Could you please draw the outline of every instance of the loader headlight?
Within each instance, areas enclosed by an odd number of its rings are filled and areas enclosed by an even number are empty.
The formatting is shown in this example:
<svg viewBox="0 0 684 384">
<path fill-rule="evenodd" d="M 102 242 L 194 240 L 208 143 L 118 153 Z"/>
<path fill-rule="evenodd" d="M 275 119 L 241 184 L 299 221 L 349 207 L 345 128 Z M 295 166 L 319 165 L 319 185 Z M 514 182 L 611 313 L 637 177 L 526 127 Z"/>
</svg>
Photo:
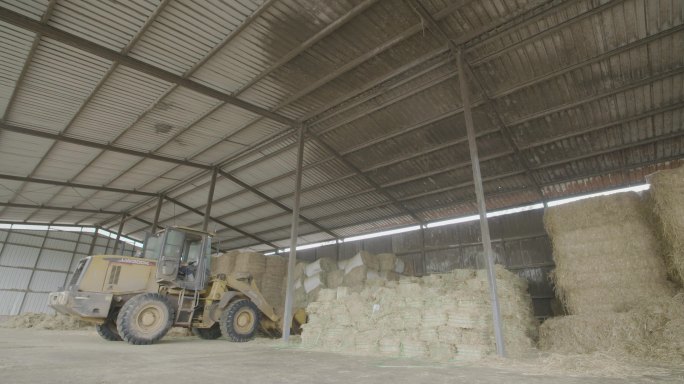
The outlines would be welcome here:
<svg viewBox="0 0 684 384">
<path fill-rule="evenodd" d="M 66 292 L 61 292 L 58 298 L 58 303 L 62 305 L 66 305 L 68 300 L 68 296 Z"/>
</svg>

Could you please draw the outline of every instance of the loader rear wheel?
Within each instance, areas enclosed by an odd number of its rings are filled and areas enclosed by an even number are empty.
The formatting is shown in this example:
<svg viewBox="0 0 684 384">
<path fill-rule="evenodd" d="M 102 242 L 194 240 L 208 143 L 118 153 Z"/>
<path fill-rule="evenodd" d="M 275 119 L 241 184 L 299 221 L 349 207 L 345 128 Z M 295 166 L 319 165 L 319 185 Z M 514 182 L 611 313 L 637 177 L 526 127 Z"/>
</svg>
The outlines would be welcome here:
<svg viewBox="0 0 684 384">
<path fill-rule="evenodd" d="M 138 345 L 145 345 L 154 343 L 163 337 L 170 329 L 174 320 L 174 311 L 165 296 L 155 293 L 146 293 L 134 297 L 125 303 L 121 309 L 117 319 L 117 327 L 119 334 L 123 340 L 131 344 Z"/>
<path fill-rule="evenodd" d="M 209 340 L 213 340 L 218 339 L 221 335 L 221 330 L 219 324 L 215 322 L 215 324 L 208 328 L 192 328 L 193 335 L 194 334 L 202 339 Z"/>
<path fill-rule="evenodd" d="M 229 304 L 222 314 L 219 322 L 222 335 L 232 342 L 245 342 L 253 339 L 257 332 L 260 320 L 260 312 L 255 304 L 249 300 L 245 299 L 240 299 Z"/>
<path fill-rule="evenodd" d="M 113 312 L 106 318 L 104 323 L 96 325 L 96 330 L 99 335 L 104 339 L 110 341 L 121 341 L 122 339 L 118 332 L 117 327 L 116 320 L 119 312 L 117 308 L 117 310 Z"/>
</svg>

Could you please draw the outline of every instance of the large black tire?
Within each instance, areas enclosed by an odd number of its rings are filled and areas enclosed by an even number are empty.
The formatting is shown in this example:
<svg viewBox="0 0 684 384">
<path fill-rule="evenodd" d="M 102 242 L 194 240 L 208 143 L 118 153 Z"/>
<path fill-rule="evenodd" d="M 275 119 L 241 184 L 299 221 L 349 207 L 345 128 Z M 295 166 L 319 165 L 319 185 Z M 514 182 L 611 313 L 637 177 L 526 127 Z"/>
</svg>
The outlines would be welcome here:
<svg viewBox="0 0 684 384">
<path fill-rule="evenodd" d="M 240 299 L 229 304 L 222 314 L 219 322 L 222 335 L 232 342 L 246 342 L 252 340 L 255 336 L 258 330 L 260 322 L 260 312 L 254 303 L 247 299 Z"/>
<path fill-rule="evenodd" d="M 121 341 L 122 339 L 118 332 L 117 327 L 116 321 L 119 311 L 117 308 L 116 310 L 109 314 L 104 323 L 96 325 L 96 330 L 99 335 L 104 339 L 110 341 Z"/>
<path fill-rule="evenodd" d="M 122 339 L 130 344 L 139 345 L 145 345 L 154 343 L 166 335 L 172 326 L 175 316 L 175 312 L 166 297 L 156 293 L 146 293 L 135 296 L 125 303 L 121 309 L 117 318 L 117 329 Z"/>
<path fill-rule="evenodd" d="M 215 323 L 212 327 L 208 328 L 192 328 L 193 335 L 194 334 L 202 339 L 209 340 L 213 340 L 218 339 L 221 335 L 221 330 L 219 324 Z"/>
</svg>

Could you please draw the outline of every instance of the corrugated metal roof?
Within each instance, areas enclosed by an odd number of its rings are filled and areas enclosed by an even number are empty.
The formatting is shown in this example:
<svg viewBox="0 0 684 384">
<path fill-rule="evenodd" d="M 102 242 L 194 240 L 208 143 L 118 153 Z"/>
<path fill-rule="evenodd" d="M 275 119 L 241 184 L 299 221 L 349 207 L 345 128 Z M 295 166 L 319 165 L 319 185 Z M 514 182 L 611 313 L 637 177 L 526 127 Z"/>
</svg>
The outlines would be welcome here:
<svg viewBox="0 0 684 384">
<path fill-rule="evenodd" d="M 302 241 L 330 238 L 329 230 L 341 236 L 475 212 L 472 180 L 455 59 L 442 35 L 464 50 L 474 77 L 469 78 L 484 183 L 490 210 L 641 182 L 648 171 L 678 165 L 684 153 L 682 125 L 684 109 L 684 2 L 633 0 L 606 1 L 480 0 L 465 2 L 418 0 L 442 31 L 437 34 L 408 3 L 367 0 L 325 1 L 304 0 L 224 2 L 139 0 L 131 2 L 57 2 L 48 14 L 47 2 L 0 1 L 0 7 L 40 20 L 47 26 L 76 36 L 63 42 L 56 33 L 45 37 L 12 24 L 11 20 L 0 21 L 0 111 L 10 106 L 4 123 L 87 141 L 89 145 L 32 136 L 7 130 L 0 130 L 0 174 L 166 194 L 196 209 L 204 210 L 211 166 L 219 166 L 238 181 L 219 178 L 211 215 L 254 236 L 250 237 L 212 223 L 229 247 L 253 246 L 261 240 L 278 243 L 288 237 L 296 167 L 296 130 L 282 122 L 291 119 L 308 127 L 302 197 Z M 95 210 L 126 211 L 152 222 L 156 200 L 154 196 L 0 179 L 0 201 L 36 207 L 0 207 L 1 220 L 102 224 L 115 230 L 118 218 Z M 162 224 L 200 225 L 202 217 L 168 201 L 159 216 Z M 111 62 L 113 56 L 80 49 L 74 42 L 78 37 L 171 73 L 164 75 L 129 61 Z M 149 225 L 129 219 L 123 230 L 140 238 Z M 260 116 L 257 108 L 236 106 L 231 96 L 281 115 Z M 38 205 L 62 207 L 64 211 L 42 208 Z M 93 211 L 69 212 L 71 206 Z M 144 159 L 144 152 L 163 158 Z"/>
</svg>

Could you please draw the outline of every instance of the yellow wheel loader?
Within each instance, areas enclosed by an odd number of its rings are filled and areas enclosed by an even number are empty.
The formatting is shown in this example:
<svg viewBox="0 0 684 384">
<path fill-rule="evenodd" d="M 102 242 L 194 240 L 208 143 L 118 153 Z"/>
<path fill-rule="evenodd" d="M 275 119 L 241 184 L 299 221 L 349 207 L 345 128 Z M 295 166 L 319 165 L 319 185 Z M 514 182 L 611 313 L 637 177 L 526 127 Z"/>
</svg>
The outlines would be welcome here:
<svg viewBox="0 0 684 384">
<path fill-rule="evenodd" d="M 108 255 L 89 256 L 80 261 L 68 286 L 61 291 L 50 293 L 48 304 L 58 312 L 95 323 L 98 332 L 102 338 L 113 341 L 121 340 L 138 345 L 154 343 L 165 335 L 172 326 L 191 328 L 196 335 L 204 339 L 215 339 L 223 336 L 233 342 L 244 342 L 252 339 L 259 329 L 271 335 L 279 333 L 280 320 L 273 308 L 262 296 L 251 276 L 234 274 L 211 276 L 209 271 L 212 236 L 208 233 L 187 228 L 174 227 L 163 230 L 148 238 L 144 246 L 144 258 Z M 292 322 L 297 325 L 305 321 L 305 314 L 299 311 Z"/>
</svg>

